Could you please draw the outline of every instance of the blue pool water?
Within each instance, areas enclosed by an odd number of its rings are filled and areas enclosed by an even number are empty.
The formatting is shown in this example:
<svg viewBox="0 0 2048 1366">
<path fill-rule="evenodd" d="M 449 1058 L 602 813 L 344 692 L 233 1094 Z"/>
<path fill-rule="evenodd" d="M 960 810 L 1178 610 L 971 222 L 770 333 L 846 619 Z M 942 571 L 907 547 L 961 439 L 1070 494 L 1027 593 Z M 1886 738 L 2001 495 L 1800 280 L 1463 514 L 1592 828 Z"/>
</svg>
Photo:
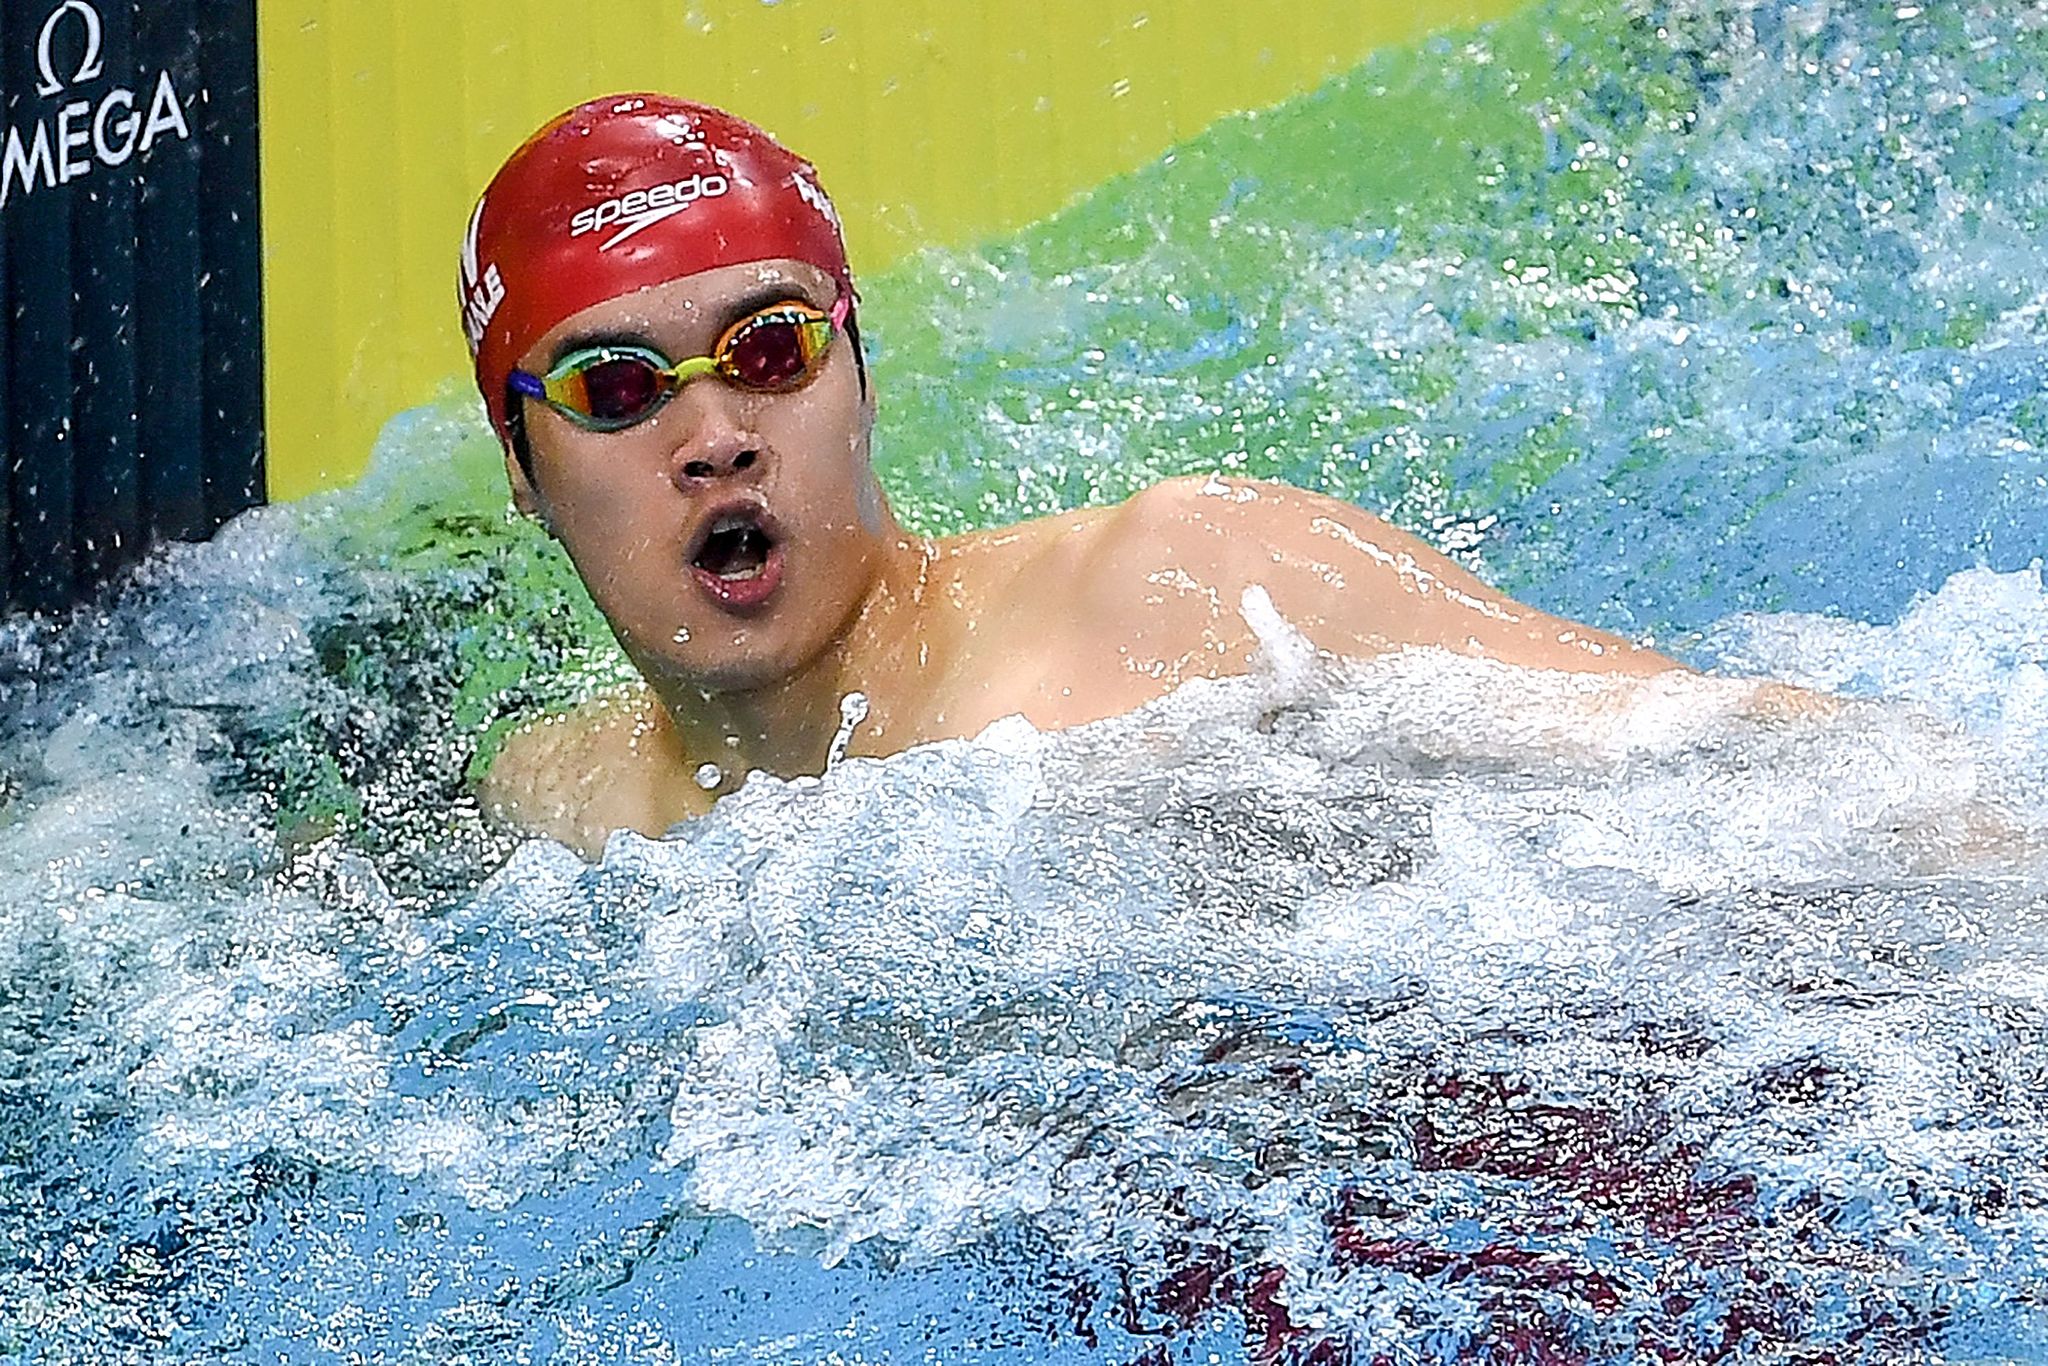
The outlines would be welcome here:
<svg viewBox="0 0 2048 1366">
<path fill-rule="evenodd" d="M 1335 491 L 1400 520 L 1539 605 L 1652 639 L 1711 673 L 1635 691 L 1424 655 L 1321 663 L 1250 603 L 1268 645 L 1254 677 L 1190 687 L 1140 715 L 1056 736 L 1018 725 L 797 783 L 760 778 L 666 842 L 619 835 L 597 866 L 485 825 L 464 777 L 505 716 L 582 696 L 621 668 L 550 550 L 509 516 L 478 418 L 459 401 L 395 420 L 361 489 L 241 519 L 212 544 L 166 552 L 117 598 L 68 622 L 0 622 L 0 1358 L 25 1362 L 765 1362 L 1992 1361 L 2041 1358 L 2048 1172 L 2048 399 L 2046 8 L 2037 5 L 1633 4 L 1612 15 L 1561 10 L 1368 65 L 1328 90 L 1200 139 L 1038 230 L 867 281 L 891 491 L 935 530 L 1116 495 L 1161 474 L 1219 465 Z M 1371 180 L 1376 101 L 1426 91 L 1475 114 L 1450 193 Z M 1773 713 L 1745 680 L 1766 674 L 1845 695 L 1827 717 Z"/>
</svg>

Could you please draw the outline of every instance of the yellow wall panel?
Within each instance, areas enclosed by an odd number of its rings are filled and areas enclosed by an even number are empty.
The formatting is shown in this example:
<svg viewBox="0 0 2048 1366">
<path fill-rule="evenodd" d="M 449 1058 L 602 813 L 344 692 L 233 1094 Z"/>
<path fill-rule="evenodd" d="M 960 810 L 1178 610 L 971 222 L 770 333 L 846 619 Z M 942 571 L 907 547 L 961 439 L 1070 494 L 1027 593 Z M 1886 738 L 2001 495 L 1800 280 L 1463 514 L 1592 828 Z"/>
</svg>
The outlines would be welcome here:
<svg viewBox="0 0 2048 1366">
<path fill-rule="evenodd" d="M 1306 0 L 1268 9 L 1233 0 L 1043 0 L 1035 5 L 958 0 L 719 0 L 435 0 L 261 0 L 261 32 L 270 494 L 284 499 L 348 481 L 363 470 L 376 431 L 392 414 L 467 380 L 467 360 L 455 322 L 453 259 L 470 206 L 502 158 L 544 118 L 591 96 L 631 88 L 658 89 L 722 105 L 765 126 L 816 163 L 843 216 L 856 272 L 872 272 L 927 244 L 965 244 L 1042 217 L 1108 177 L 1134 168 L 1228 112 L 1273 104 L 1355 64 L 1377 46 L 1505 15 L 1519 0 Z"/>
</svg>

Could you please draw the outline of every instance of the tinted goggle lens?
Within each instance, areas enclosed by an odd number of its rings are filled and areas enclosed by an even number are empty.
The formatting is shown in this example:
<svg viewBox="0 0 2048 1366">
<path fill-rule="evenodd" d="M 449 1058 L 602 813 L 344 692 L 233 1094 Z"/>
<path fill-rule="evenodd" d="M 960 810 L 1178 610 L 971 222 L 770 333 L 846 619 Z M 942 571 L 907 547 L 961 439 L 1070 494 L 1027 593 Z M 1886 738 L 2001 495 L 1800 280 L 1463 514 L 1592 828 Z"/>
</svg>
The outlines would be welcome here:
<svg viewBox="0 0 2048 1366">
<path fill-rule="evenodd" d="M 801 303 L 779 304 L 738 321 L 721 339 L 715 354 L 671 363 L 656 351 L 633 346 L 595 347 L 565 356 L 545 377 L 514 370 L 509 381 L 514 392 L 543 399 L 577 423 L 596 430 L 618 430 L 646 419 L 689 379 L 712 372 L 747 390 L 782 393 L 807 383 L 821 367 L 838 325 L 842 324 L 851 304 L 842 296 L 829 315 Z"/>
<path fill-rule="evenodd" d="M 664 370 L 646 357 L 630 354 L 610 355 L 569 376 L 572 407 L 607 425 L 631 423 L 650 413 L 667 395 L 670 388 Z"/>
<path fill-rule="evenodd" d="M 828 319 L 770 314 L 750 319 L 728 342 L 718 357 L 720 371 L 743 386 L 766 390 L 783 390 L 800 383 L 820 360 L 830 340 L 831 326 Z"/>
</svg>

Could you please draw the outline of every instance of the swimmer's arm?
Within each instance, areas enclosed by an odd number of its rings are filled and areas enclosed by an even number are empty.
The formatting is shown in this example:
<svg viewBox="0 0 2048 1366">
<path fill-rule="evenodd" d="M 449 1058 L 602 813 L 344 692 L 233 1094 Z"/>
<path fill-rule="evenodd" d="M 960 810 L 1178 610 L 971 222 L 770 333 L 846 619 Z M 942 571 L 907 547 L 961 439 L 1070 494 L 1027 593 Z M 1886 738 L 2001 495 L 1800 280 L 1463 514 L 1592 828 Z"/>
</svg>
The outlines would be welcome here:
<svg viewBox="0 0 2048 1366">
<path fill-rule="evenodd" d="M 1667 657 L 1609 634 L 1538 611 L 1505 597 L 1417 538 L 1348 503 L 1283 485 L 1234 479 L 1196 477 L 1164 482 L 1133 498 L 1129 514 L 1145 522 L 1145 532 L 1164 540 L 1191 572 L 1207 572 L 1220 589 L 1263 586 L 1280 614 L 1329 654 L 1364 659 L 1407 646 L 1435 646 L 1527 667 L 1640 676 L 1683 667 Z"/>
<path fill-rule="evenodd" d="M 589 859 L 598 858 L 611 831 L 629 828 L 654 838 L 695 810 L 670 811 L 675 802 L 656 747 L 643 743 L 655 728 L 654 703 L 636 688 L 632 693 L 606 697 L 527 725 L 510 736 L 476 789 L 481 806 L 493 817 L 526 833 L 556 839 Z"/>
<path fill-rule="evenodd" d="M 593 740 L 575 713 L 543 718 L 511 735 L 476 788 L 479 801 L 488 816 L 525 834 L 553 838 L 593 860 L 598 855 L 609 828 L 604 816 L 592 808 L 603 789 L 592 793 L 587 778 L 592 769 Z"/>
</svg>

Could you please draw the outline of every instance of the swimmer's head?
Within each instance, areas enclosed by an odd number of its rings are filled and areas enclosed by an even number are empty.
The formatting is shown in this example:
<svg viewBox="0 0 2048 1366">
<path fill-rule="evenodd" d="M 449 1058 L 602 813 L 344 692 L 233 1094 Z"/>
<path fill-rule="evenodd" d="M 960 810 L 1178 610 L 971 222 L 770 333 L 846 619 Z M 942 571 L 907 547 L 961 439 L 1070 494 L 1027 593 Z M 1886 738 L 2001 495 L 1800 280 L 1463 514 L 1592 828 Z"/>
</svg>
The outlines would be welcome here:
<svg viewBox="0 0 2048 1366">
<path fill-rule="evenodd" d="M 512 445 L 507 381 L 521 354 L 563 320 L 595 304 L 719 267 L 782 259 L 809 263 L 832 277 L 849 301 L 855 295 L 838 218 L 811 165 L 758 128 L 718 109 L 657 94 L 627 94 L 585 102 L 547 123 L 510 156 L 477 203 L 463 243 L 458 278 L 462 323 L 493 428 Z"/>
</svg>

